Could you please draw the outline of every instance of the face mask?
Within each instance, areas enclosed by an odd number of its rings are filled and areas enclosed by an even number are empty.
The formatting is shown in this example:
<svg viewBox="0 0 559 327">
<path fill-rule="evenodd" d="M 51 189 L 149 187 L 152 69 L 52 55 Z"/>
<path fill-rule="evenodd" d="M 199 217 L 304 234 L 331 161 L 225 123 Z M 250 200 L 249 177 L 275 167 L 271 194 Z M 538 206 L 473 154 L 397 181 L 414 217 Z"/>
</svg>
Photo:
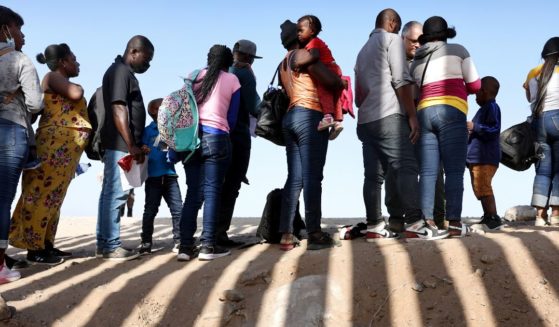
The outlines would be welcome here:
<svg viewBox="0 0 559 327">
<path fill-rule="evenodd" d="M 11 35 L 10 31 L 9 30 L 6 25 L 3 25 L 2 27 L 2 31 L 6 39 L 6 41 L 5 41 L 8 45 L 8 46 L 16 48 L 15 47 L 15 41 Z"/>
</svg>

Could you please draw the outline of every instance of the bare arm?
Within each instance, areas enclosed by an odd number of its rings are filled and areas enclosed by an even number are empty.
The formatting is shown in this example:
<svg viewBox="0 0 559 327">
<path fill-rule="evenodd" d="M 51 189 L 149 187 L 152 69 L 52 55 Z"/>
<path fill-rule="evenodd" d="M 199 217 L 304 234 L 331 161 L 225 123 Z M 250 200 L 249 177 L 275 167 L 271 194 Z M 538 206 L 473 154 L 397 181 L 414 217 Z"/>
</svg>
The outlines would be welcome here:
<svg viewBox="0 0 559 327">
<path fill-rule="evenodd" d="M 141 149 L 137 147 L 131 134 L 129 126 L 129 120 L 128 109 L 126 105 L 122 103 L 116 103 L 112 104 L 113 117 L 115 126 L 119 133 L 123 138 L 127 145 L 129 150 L 129 153 L 133 155 L 135 160 L 139 163 L 143 163 L 145 158 L 144 153 Z"/>
<path fill-rule="evenodd" d="M 311 55 L 309 56 L 301 56 L 298 61 L 297 59 L 296 65 L 297 69 L 300 69 L 307 68 L 307 66 L 311 65 L 318 62 L 320 54 L 318 49 L 314 48 L 309 50 L 308 51 L 304 49 L 299 49 L 302 51 L 306 51 Z"/>
<path fill-rule="evenodd" d="M 404 106 L 411 132 L 410 133 L 409 137 L 412 143 L 415 144 L 419 138 L 420 132 L 419 124 L 417 119 L 416 110 L 413 99 L 412 94 L 412 88 L 415 87 L 411 84 L 407 84 L 395 90 L 401 104 Z"/>
<path fill-rule="evenodd" d="M 43 81 L 43 89 L 46 91 L 50 90 L 53 92 L 73 101 L 80 100 L 83 96 L 84 90 L 80 85 L 73 83 L 69 82 L 64 76 L 57 72 L 49 72 L 45 77 Z"/>
<path fill-rule="evenodd" d="M 307 70 L 310 75 L 325 87 L 334 92 L 344 89 L 344 85 L 341 78 L 336 75 L 323 64 L 319 61 L 307 66 Z M 296 50 L 291 58 L 291 66 L 293 69 L 302 62 L 312 61 L 312 56 L 310 52 L 301 48 L 300 50 Z"/>
</svg>

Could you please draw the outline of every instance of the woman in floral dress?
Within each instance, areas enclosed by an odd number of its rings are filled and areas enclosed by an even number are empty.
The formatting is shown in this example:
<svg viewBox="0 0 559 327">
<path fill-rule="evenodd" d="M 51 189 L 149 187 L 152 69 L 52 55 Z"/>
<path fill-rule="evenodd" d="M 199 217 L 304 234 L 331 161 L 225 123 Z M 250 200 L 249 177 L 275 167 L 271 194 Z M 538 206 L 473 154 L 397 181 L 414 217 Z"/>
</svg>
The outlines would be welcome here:
<svg viewBox="0 0 559 327">
<path fill-rule="evenodd" d="M 9 240 L 11 245 L 28 250 L 27 260 L 34 263 L 50 264 L 51 265 L 61 263 L 72 254 L 53 247 L 60 214 L 60 209 L 70 183 L 74 175 L 81 156 L 87 143 L 91 125 L 88 119 L 86 102 L 83 96 L 83 89 L 80 85 L 70 82 L 69 78 L 79 76 L 79 64 L 67 44 L 55 44 L 47 47 L 44 53 L 37 55 L 37 59 L 41 64 L 46 64 L 51 71 L 42 79 L 42 87 L 44 91 L 44 108 L 36 135 L 37 153 L 42 162 L 40 168 L 23 172 L 22 193 L 13 214 Z"/>
</svg>

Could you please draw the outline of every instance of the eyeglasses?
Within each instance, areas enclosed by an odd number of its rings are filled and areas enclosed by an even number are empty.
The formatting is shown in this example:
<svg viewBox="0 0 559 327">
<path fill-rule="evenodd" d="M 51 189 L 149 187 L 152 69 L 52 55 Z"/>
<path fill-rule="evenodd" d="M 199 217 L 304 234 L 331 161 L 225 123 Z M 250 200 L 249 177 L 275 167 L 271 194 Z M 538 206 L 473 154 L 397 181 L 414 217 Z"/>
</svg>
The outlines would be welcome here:
<svg viewBox="0 0 559 327">
<path fill-rule="evenodd" d="M 410 43 L 415 44 L 419 44 L 419 42 L 416 38 L 415 40 L 408 37 L 406 37 L 406 41 L 407 39 Z"/>
</svg>

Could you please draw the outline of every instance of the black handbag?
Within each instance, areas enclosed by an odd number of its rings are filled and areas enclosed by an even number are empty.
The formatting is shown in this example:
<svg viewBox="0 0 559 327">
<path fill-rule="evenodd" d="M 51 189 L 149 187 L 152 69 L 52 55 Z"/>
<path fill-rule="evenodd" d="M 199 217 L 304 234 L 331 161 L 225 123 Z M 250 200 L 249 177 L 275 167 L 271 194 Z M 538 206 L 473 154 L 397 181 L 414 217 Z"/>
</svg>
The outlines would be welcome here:
<svg viewBox="0 0 559 327">
<path fill-rule="evenodd" d="M 284 89 L 282 87 L 278 77 L 278 85 L 274 87 L 274 82 L 279 70 L 279 65 L 278 68 L 275 72 L 268 88 L 265 92 L 262 100 L 258 107 L 259 112 L 255 131 L 256 135 L 264 138 L 272 142 L 277 145 L 285 146 L 285 142 L 282 130 L 282 120 L 288 108 L 290 100 Z"/>
<path fill-rule="evenodd" d="M 538 161 L 539 157 L 536 152 L 535 143 L 536 142 L 534 132 L 530 122 L 526 121 L 519 124 L 514 125 L 504 131 L 500 135 L 501 161 L 499 162 L 512 169 L 518 171 L 524 171 L 531 167 L 532 164 Z"/>
</svg>

